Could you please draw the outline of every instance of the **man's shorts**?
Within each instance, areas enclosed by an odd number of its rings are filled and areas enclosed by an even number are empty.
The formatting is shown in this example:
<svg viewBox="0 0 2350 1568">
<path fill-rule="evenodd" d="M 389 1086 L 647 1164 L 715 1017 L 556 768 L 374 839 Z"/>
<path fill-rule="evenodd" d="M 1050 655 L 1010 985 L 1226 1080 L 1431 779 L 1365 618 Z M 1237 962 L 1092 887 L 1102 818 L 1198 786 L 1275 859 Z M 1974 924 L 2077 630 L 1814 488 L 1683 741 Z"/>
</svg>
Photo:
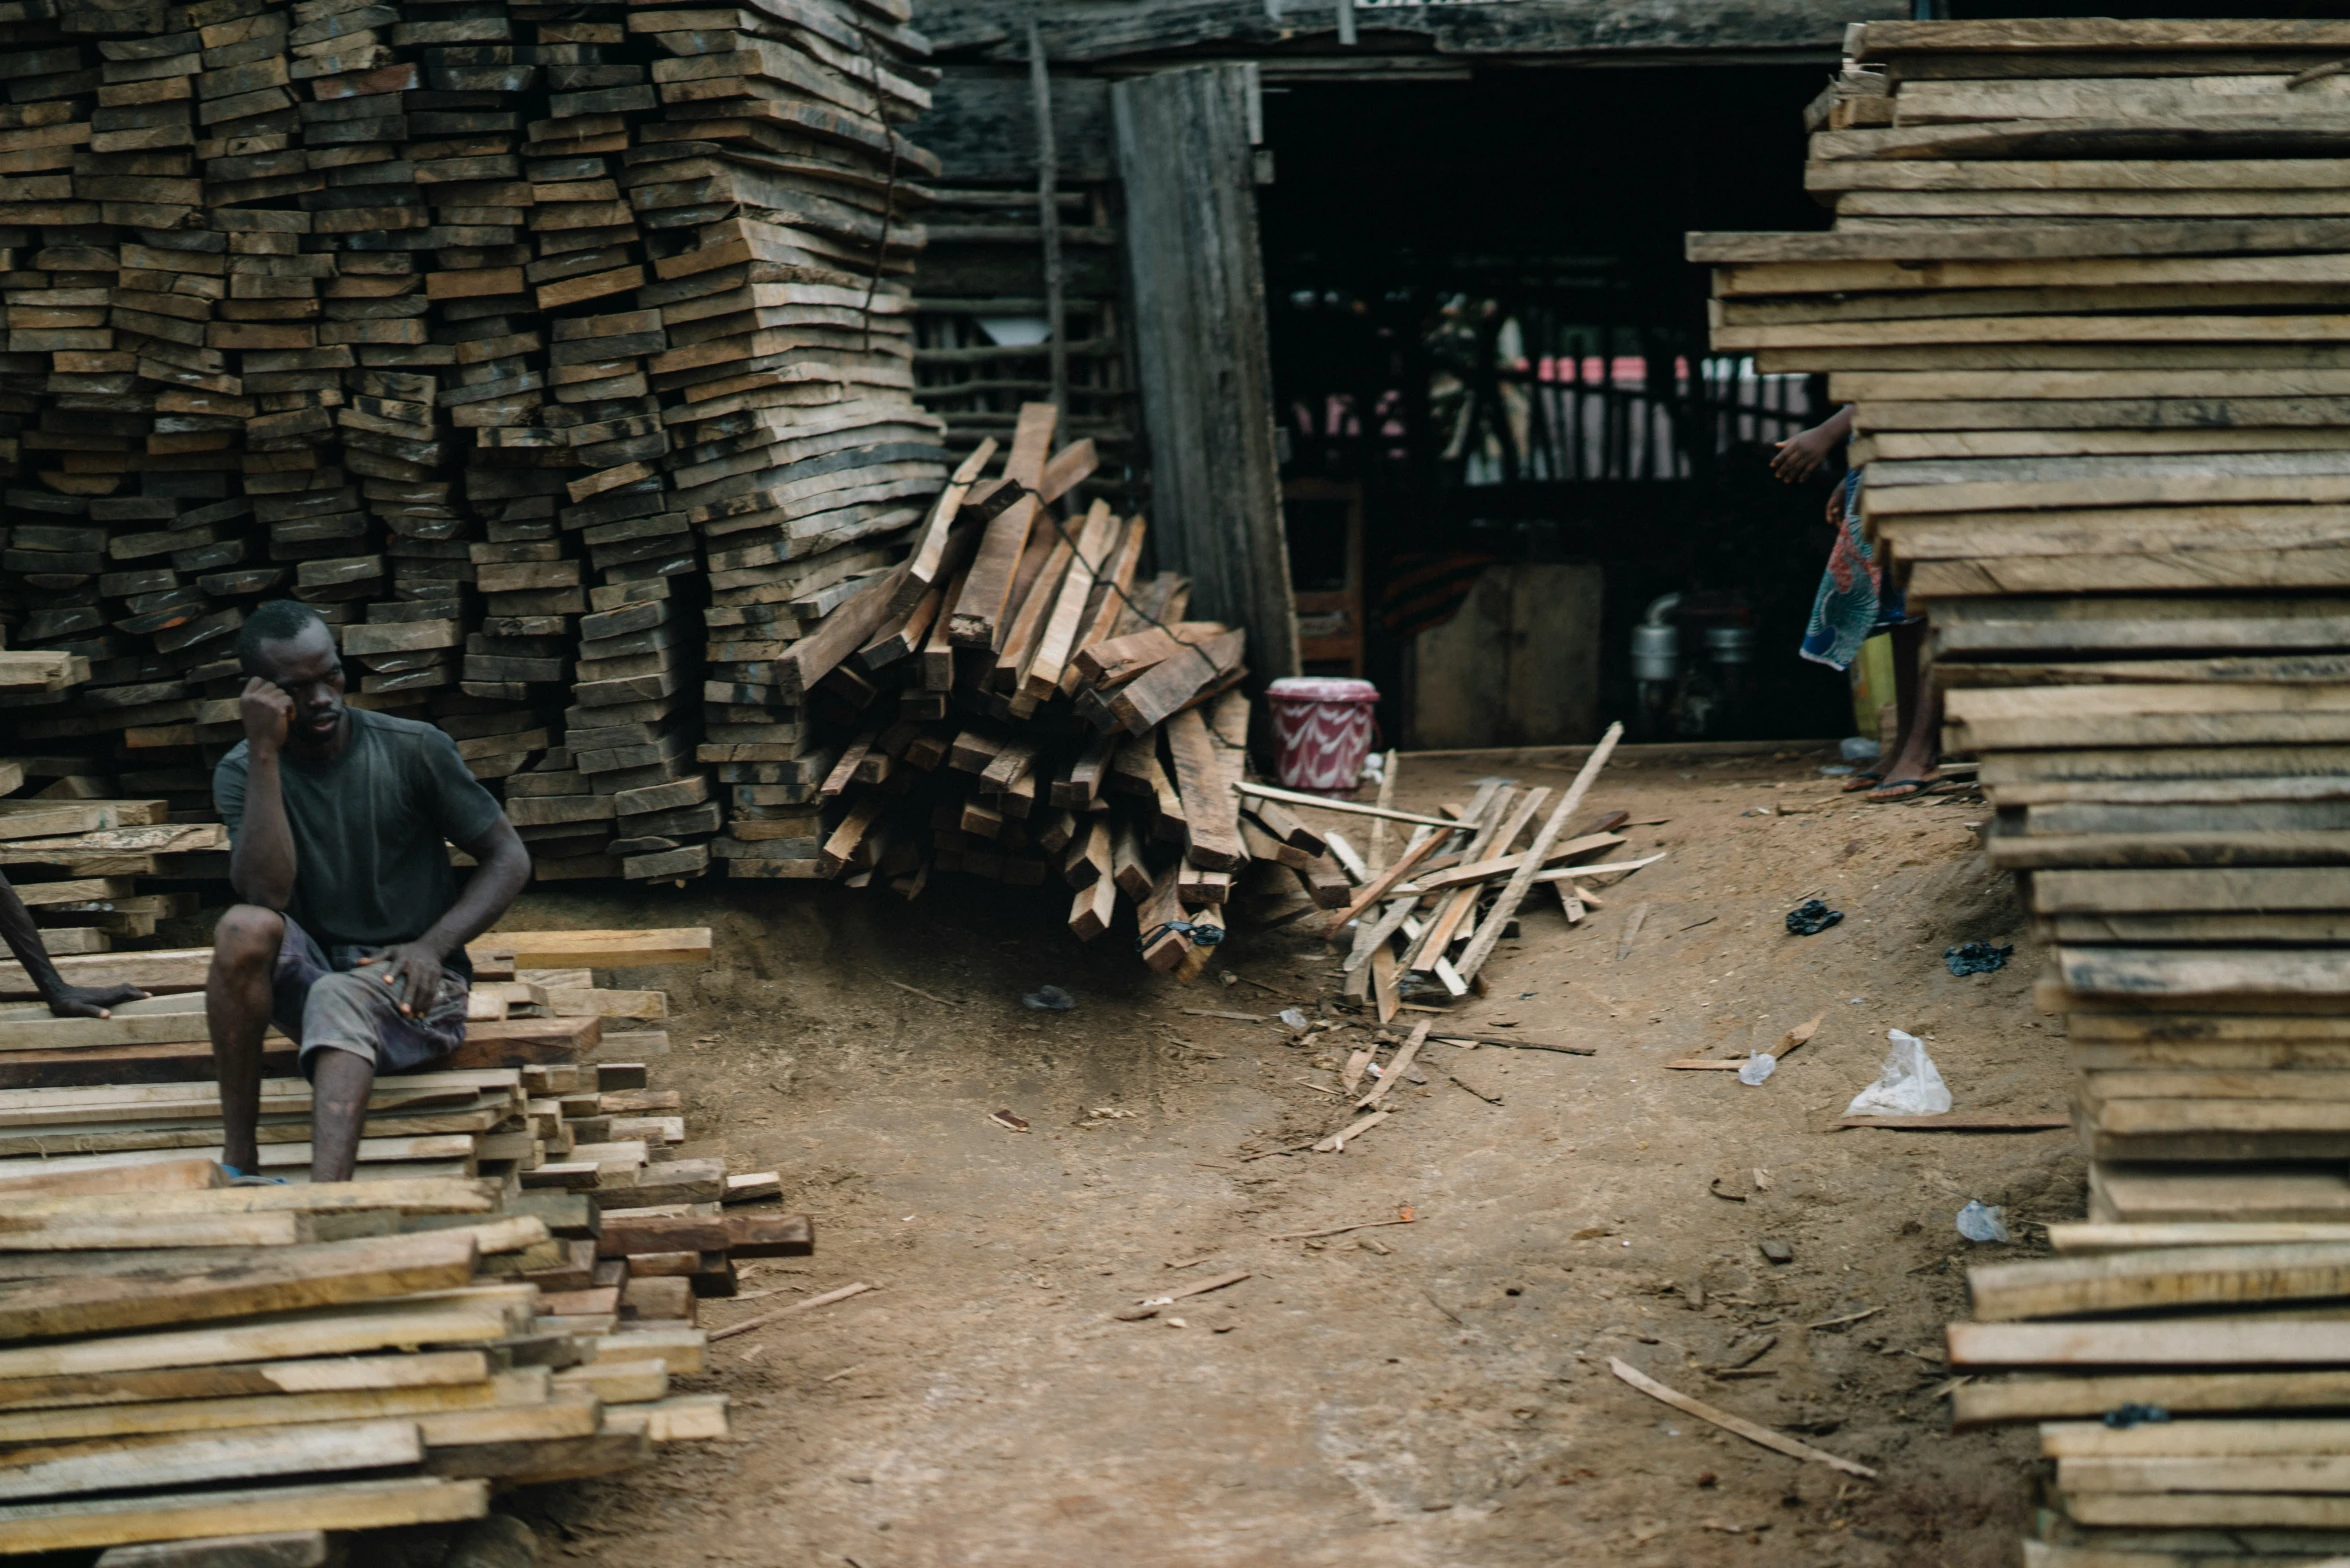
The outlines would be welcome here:
<svg viewBox="0 0 2350 1568">
<path fill-rule="evenodd" d="M 329 953 L 290 917 L 284 917 L 284 934 L 272 979 L 272 1022 L 299 1045 L 299 1061 L 305 1077 L 313 1075 L 313 1054 L 320 1049 L 339 1049 L 372 1061 L 380 1075 L 420 1070 L 455 1050 L 465 1036 L 469 983 L 463 975 L 444 969 L 437 999 L 415 1017 L 404 1016 L 380 966 L 358 967 L 360 961 L 385 950 L 371 947 L 336 947 Z"/>
</svg>

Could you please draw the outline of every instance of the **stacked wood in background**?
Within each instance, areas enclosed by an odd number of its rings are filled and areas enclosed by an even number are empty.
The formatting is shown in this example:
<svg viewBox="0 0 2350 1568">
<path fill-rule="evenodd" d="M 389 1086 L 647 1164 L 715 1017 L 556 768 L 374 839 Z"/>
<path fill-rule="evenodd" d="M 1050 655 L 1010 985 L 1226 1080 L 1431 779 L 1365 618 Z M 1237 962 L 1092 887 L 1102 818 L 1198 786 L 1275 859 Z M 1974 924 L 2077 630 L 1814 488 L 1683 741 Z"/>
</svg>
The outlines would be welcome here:
<svg viewBox="0 0 2350 1568">
<path fill-rule="evenodd" d="M 373 1093 L 353 1184 L 307 1185 L 310 1086 L 294 1073 L 291 1042 L 272 1040 L 262 1090 L 262 1166 L 289 1186 L 226 1189 L 218 1165 L 220 1128 L 198 993 L 206 950 L 63 959 L 70 980 L 128 981 L 158 993 L 101 1021 L 50 1018 L 14 965 L 0 966 L 0 1287 L 0 1536 L 13 1551 L 303 1527 L 360 1528 L 480 1514 L 487 1481 L 510 1484 L 601 1474 L 643 1461 L 651 1443 L 726 1435 L 723 1396 L 671 1393 L 670 1377 L 703 1370 L 697 1301 L 736 1294 L 737 1259 L 808 1255 L 814 1242 L 807 1218 L 745 1207 L 779 1193 L 773 1173 L 727 1174 L 721 1161 L 674 1157 L 686 1135 L 676 1093 L 649 1088 L 645 1063 L 616 1057 L 667 1050 L 657 1028 L 607 1034 L 604 1020 L 660 1019 L 662 993 L 596 989 L 589 969 L 706 961 L 708 930 L 490 934 L 469 950 L 478 975 L 466 1045 L 439 1070 L 384 1079 Z M 226 1494 L 185 1490 L 233 1478 L 250 1488 Z"/>
<path fill-rule="evenodd" d="M 906 290 L 931 160 L 893 130 L 926 104 L 925 44 L 896 0 L 789 3 L 724 15 L 681 8 L 260 0 L 195 0 L 5 24 L 10 107 L 0 120 L 0 300 L 9 312 L 0 399 L 16 473 L 0 510 L 0 619 L 14 645 L 88 663 L 77 690 L 4 691 L 5 749 L 39 785 L 161 799 L 175 823 L 210 820 L 209 765 L 238 739 L 233 634 L 260 598 L 298 596 L 338 629 L 358 704 L 438 723 L 511 804 L 545 875 L 669 879 L 700 873 L 721 814 L 706 767 L 787 767 L 817 742 L 753 651 L 706 672 L 686 627 L 715 600 L 762 640 L 786 644 L 821 624 L 826 591 L 894 559 L 945 471 L 935 423 L 913 406 Z"/>
<path fill-rule="evenodd" d="M 1951 747 L 1975 750 L 1996 813 L 1990 861 L 2018 873 L 2055 958 L 2040 999 L 2067 1018 L 2098 1246 L 2215 1243 L 2208 1258 L 2158 1250 L 1976 1274 L 1978 1316 L 2075 1320 L 1954 1325 L 1953 1368 L 2034 1366 L 2097 1374 L 2028 1394 L 1961 1390 L 1960 1415 L 2111 1416 L 2114 1428 L 2049 1428 L 2064 1507 L 2033 1561 L 2068 1563 L 2074 1545 L 2158 1555 L 2266 1550 L 2189 1531 L 2305 1530 L 2274 1550 L 2339 1553 L 2350 1437 L 2337 1422 L 2260 1419 L 2136 1426 L 2138 1406 L 2211 1417 L 2340 1402 L 2341 1230 L 2295 1225 L 2350 1219 L 2350 852 L 2350 569 L 2350 165 L 2344 162 L 2350 23 L 1988 22 L 1856 27 L 1806 178 L 1838 214 L 1831 234 L 1692 236 L 1692 257 L 1717 263 L 1716 347 L 1753 352 L 1762 371 L 1828 372 L 1832 397 L 1853 404 L 1869 532 L 1929 616 Z M 2105 1319 L 2137 1308 L 2223 1304 L 2253 1316 Z"/>
</svg>

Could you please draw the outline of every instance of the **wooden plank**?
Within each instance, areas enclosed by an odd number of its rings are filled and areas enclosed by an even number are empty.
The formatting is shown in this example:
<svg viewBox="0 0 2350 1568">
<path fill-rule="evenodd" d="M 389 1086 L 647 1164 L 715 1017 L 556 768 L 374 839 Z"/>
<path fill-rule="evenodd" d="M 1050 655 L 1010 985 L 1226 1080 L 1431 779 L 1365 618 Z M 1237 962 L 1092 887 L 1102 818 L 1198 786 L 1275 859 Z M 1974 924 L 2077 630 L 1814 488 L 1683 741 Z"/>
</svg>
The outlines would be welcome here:
<svg viewBox="0 0 2350 1568">
<path fill-rule="evenodd" d="M 133 1488 L 145 1489 L 304 1473 L 385 1469 L 422 1463 L 425 1448 L 415 1422 L 385 1420 L 183 1438 L 177 1441 L 0 1464 L 0 1500 L 18 1500 Z"/>
<path fill-rule="evenodd" d="M 222 1186 L 229 1179 L 216 1161 L 200 1158 L 184 1158 L 109 1169 L 52 1171 L 39 1169 L 9 1170 L 0 1167 L 0 1196 L 14 1206 L 35 1197 L 78 1195 L 103 1195 L 110 1201 L 118 1194 L 135 1192 L 147 1199 Z"/>
<path fill-rule="evenodd" d="M 530 931 L 523 932 L 492 930 L 468 944 L 468 954 L 478 959 L 503 958 L 516 968 L 626 968 L 708 963 L 712 954 L 712 931 L 706 927 L 628 930 Z"/>
<path fill-rule="evenodd" d="M 1129 735 L 1141 735 L 1192 703 L 1203 693 L 1215 690 L 1238 669 L 1245 640 L 1242 632 L 1235 631 L 1209 640 L 1164 661 L 1109 695 L 1109 708 Z"/>
<path fill-rule="evenodd" d="M 56 1439 L 109 1430 L 70 1426 L 72 1410 L 99 1407 L 147 1406 L 159 1414 L 166 1409 L 201 1411 L 239 1400 L 388 1391 L 463 1390 L 450 1396 L 462 1401 L 495 1396 L 489 1355 L 477 1349 L 140 1371 L 0 1379 L 0 1423 L 32 1416 L 31 1438 Z M 199 1427 L 213 1419 L 200 1413 L 188 1418 Z"/>
<path fill-rule="evenodd" d="M 1970 1301 L 1978 1321 L 2048 1317 L 2082 1313 L 2302 1299 L 2344 1294 L 2350 1279 L 2350 1243 L 2308 1242 L 2257 1246 L 2170 1248 L 2124 1254 L 1995 1264 L 1971 1268 L 1967 1276 Z"/>
<path fill-rule="evenodd" d="M 2246 1458 L 2263 1455 L 2350 1454 L 2350 1420 L 2317 1418 L 2286 1421 L 2217 1419 L 2110 1428 L 2101 1422 L 2051 1422 L 2040 1427 L 2041 1456 L 2054 1459 L 2177 1458 Z"/>
<path fill-rule="evenodd" d="M 2093 1493 L 2350 1493 L 2350 1455 L 2269 1453 L 2254 1457 L 2189 1456 L 2128 1456 L 2065 1458 L 2058 1463 L 2058 1486 L 2070 1497 Z"/>
<path fill-rule="evenodd" d="M 1952 1424 L 1961 1431 L 2005 1422 L 2073 1417 L 2095 1417 L 2126 1405 L 2153 1405 L 2180 1414 L 2339 1408 L 2350 1404 L 2350 1370 L 2300 1370 L 2279 1372 L 2130 1374 L 1967 1382 L 1952 1393 Z"/>
<path fill-rule="evenodd" d="M 1097 501 L 1086 519 L 1069 568 L 1037 638 L 1021 682 L 1021 693 L 1041 701 L 1058 691 L 1098 575 L 1118 541 L 1121 526 L 1105 502 Z"/>
<path fill-rule="evenodd" d="M 1249 857 L 1239 831 L 1239 802 L 1231 787 L 1237 780 L 1237 769 L 1228 770 L 1219 754 L 1223 750 L 1210 734 L 1204 716 L 1196 709 L 1175 714 L 1165 726 L 1175 785 L 1183 800 L 1187 847 L 1193 864 L 1212 870 L 1231 870 L 1246 864 Z"/>
<path fill-rule="evenodd" d="M 2350 1242 L 2350 1223 L 2118 1223 L 2072 1222 L 2048 1226 L 2050 1245 L 2059 1254 L 2084 1254 L 2127 1251 L 2136 1249 L 2252 1245 L 2268 1243 Z"/>
<path fill-rule="evenodd" d="M 1298 673 L 1299 655 L 1273 437 L 1276 424 L 1257 227 L 1253 125 L 1254 67 L 1233 62 L 1189 66 L 1112 83 L 1110 95 L 1120 177 L 1125 194 L 1125 247 L 1142 407 L 1153 459 L 1152 506 L 1159 561 L 1195 580 L 1200 608 L 1243 629 L 1256 673 L 1272 679 Z"/>
<path fill-rule="evenodd" d="M 496 1183 L 469 1180 L 396 1180 L 367 1182 L 178 1190 L 141 1190 L 137 1207 L 146 1214 L 225 1215 L 285 1212 L 316 1214 L 350 1213 L 385 1210 L 424 1215 L 493 1215 L 499 1208 Z M 122 1200 L 110 1192 L 81 1194 L 35 1191 L 20 1197 L 10 1190 L 8 1214 L 13 1217 L 68 1216 L 106 1216 L 120 1212 Z M 173 1159 L 120 1168 L 128 1173 L 193 1166 L 211 1166 L 213 1162 Z"/>
<path fill-rule="evenodd" d="M 20 1505 L 0 1509 L 0 1534 L 14 1550 L 28 1552 L 100 1548 L 128 1543 L 191 1539 L 295 1529 L 354 1530 L 446 1522 L 481 1517 L 488 1508 L 488 1482 L 419 1477 L 232 1491 L 165 1494 L 87 1502 Z"/>
<path fill-rule="evenodd" d="M 245 1266 L 180 1273 L 163 1267 L 137 1276 L 0 1285 L 0 1339 L 103 1333 L 220 1316 L 295 1310 L 461 1286 L 471 1280 L 475 1251 L 473 1237 L 444 1231 L 279 1249 Z"/>
<path fill-rule="evenodd" d="M 0 1347 L 0 1378 L 47 1377 L 362 1353 L 395 1346 L 476 1344 L 501 1339 L 513 1331 L 510 1311 L 501 1298 L 458 1298 L 369 1304 L 290 1319 L 155 1333 L 124 1335 L 51 1345 Z"/>
<path fill-rule="evenodd" d="M 178 1542 L 152 1543 L 113 1547 L 99 1556 L 100 1568 L 326 1568 L 330 1550 L 326 1532 L 315 1530 L 294 1530 L 263 1534 L 248 1534 Z"/>
<path fill-rule="evenodd" d="M 2058 1323 L 1951 1323 L 1945 1329 L 1953 1368 L 2012 1366 L 2073 1366 L 2318 1365 L 2350 1359 L 2350 1322 L 2269 1317 L 2174 1321 Z"/>
<path fill-rule="evenodd" d="M 2156 1495 L 2084 1493 L 2066 1494 L 2066 1512 L 2079 1524 L 2115 1526 L 2139 1530 L 2171 1528 L 2232 1528 L 2350 1530 L 2350 1497 L 2284 1494 L 2185 1493 Z"/>
<path fill-rule="evenodd" d="M 1524 855 L 1521 863 L 1484 919 L 1465 954 L 1454 966 L 1463 980 L 1473 980 L 1502 937 L 1502 933 L 1534 883 L 1551 850 L 1620 739 L 1624 728 L 1619 721 L 1610 725 Z"/>
<path fill-rule="evenodd" d="M 2145 220 L 2071 225 L 2023 223 L 1969 227 L 1919 224 L 1880 231 L 1842 227 L 1834 232 L 1769 232 L 1690 233 L 1685 242 L 1685 259 L 1693 263 L 1742 265 L 1847 261 L 1992 261 L 2171 256 L 2213 252 L 2350 251 L 2350 221 L 2322 218 L 2233 220 Z M 2256 114 L 2241 117 L 2273 132 L 2276 123 Z M 1959 84 L 1915 84 L 1911 92 Z M 2337 111 L 2344 119 L 2350 129 L 2350 111 Z"/>
<path fill-rule="evenodd" d="M 315 1234 L 307 1216 L 289 1212 L 208 1215 L 130 1212 L 96 1215 L 30 1217 L 0 1211 L 0 1248 L 33 1251 L 83 1251 L 107 1248 L 282 1247 L 312 1242 Z"/>
<path fill-rule="evenodd" d="M 211 949 L 201 948 L 59 956 L 54 962 L 61 978 L 75 986 L 96 987 L 131 984 L 156 993 L 201 991 L 209 966 Z M 35 998 L 39 995 L 19 963 L 0 961 L 0 999 Z"/>
</svg>

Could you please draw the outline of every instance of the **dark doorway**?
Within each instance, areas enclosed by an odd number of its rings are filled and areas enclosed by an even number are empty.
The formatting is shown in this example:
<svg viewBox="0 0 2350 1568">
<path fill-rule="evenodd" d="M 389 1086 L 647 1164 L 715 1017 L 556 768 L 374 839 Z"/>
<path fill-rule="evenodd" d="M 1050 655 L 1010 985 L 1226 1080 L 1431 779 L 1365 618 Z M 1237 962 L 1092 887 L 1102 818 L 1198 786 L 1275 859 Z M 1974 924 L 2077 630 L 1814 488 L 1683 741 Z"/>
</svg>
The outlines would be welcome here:
<svg viewBox="0 0 2350 1568">
<path fill-rule="evenodd" d="M 1407 652 L 1417 632 L 1468 598 L 1487 562 L 1595 567 L 1604 585 L 1597 641 L 1598 715 L 1690 738 L 1795 738 L 1847 733 L 1852 717 L 1846 681 L 1795 656 L 1831 537 L 1821 516 L 1830 478 L 1788 488 L 1768 475 L 1769 444 L 1826 413 L 1810 380 L 1756 376 L 1740 361 L 1707 354 L 1707 271 L 1681 259 L 1689 229 L 1823 229 L 1828 214 L 1803 194 L 1803 107 L 1824 82 L 1818 67 L 1492 69 L 1463 81 L 1269 85 L 1263 102 L 1275 180 L 1260 191 L 1275 382 L 1286 425 L 1284 473 L 1306 495 L 1359 487 L 1368 672 L 1387 696 L 1387 732 L 1415 738 L 1405 705 Z M 1654 598 L 1678 592 L 1684 676 L 1718 686 L 1670 713 L 1644 712 L 1628 654 L 1633 625 Z M 1326 505 L 1297 520 L 1315 539 L 1297 554 L 1327 577 Z M 1742 625 L 1750 663 L 1728 656 L 1740 638 L 1707 632 Z M 1588 737 L 1496 734 L 1499 743 Z"/>
</svg>

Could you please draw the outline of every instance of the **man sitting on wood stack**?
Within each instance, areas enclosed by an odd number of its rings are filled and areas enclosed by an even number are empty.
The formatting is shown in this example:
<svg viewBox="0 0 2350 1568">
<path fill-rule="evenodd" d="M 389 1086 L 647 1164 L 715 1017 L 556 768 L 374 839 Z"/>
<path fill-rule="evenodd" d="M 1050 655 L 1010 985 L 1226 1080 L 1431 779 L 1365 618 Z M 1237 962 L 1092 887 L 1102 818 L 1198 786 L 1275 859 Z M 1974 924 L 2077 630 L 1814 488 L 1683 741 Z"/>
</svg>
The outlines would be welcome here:
<svg viewBox="0 0 2350 1568">
<path fill-rule="evenodd" d="M 240 899 L 217 925 L 205 1003 L 225 1122 L 223 1161 L 239 1181 L 258 1179 L 257 1127 L 264 1033 L 272 1021 L 297 1042 L 302 1072 L 313 1083 L 312 1180 L 350 1180 L 375 1075 L 422 1069 L 455 1049 L 463 1040 L 471 975 L 464 945 L 503 915 L 531 873 L 528 854 L 497 802 L 467 770 L 452 739 L 430 725 L 346 707 L 340 655 L 327 625 L 306 605 L 282 600 L 261 606 L 243 623 L 236 648 L 247 681 L 239 707 L 246 738 L 216 767 L 213 794 L 232 839 L 230 879 Z M 478 865 L 460 892 L 445 843 L 460 844 Z"/>
</svg>

